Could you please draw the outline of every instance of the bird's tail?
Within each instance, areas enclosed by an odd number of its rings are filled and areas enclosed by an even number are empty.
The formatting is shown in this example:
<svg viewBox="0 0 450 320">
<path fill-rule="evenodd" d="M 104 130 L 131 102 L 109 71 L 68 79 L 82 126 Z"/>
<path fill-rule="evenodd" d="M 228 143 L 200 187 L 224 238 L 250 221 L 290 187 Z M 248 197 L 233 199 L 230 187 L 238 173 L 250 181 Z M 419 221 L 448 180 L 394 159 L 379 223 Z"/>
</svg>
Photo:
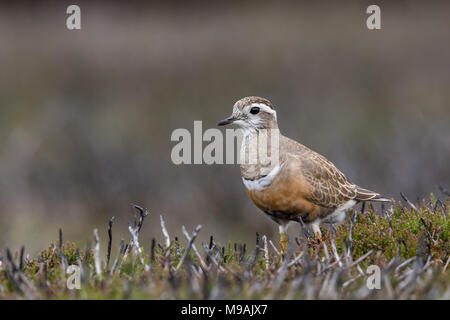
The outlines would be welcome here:
<svg viewBox="0 0 450 320">
<path fill-rule="evenodd" d="M 359 187 L 357 187 L 356 192 L 357 190 L 357 194 L 355 199 L 359 201 L 369 201 L 386 202 L 390 202 L 393 200 L 384 197 L 379 194 L 379 193 L 372 191 Z"/>
</svg>

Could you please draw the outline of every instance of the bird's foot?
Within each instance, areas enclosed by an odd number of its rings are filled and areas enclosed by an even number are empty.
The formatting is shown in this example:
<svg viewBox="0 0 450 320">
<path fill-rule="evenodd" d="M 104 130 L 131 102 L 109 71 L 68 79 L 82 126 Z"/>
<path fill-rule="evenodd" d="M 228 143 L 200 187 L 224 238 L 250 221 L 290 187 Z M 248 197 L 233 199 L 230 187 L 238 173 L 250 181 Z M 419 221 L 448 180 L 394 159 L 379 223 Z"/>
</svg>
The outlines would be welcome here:
<svg viewBox="0 0 450 320">
<path fill-rule="evenodd" d="M 315 233 L 315 239 L 318 243 L 319 244 L 323 243 L 324 240 L 323 239 L 321 234 L 319 233 Z"/>
<path fill-rule="evenodd" d="M 312 229 L 314 236 L 314 242 L 318 242 L 316 243 L 321 244 L 323 242 L 322 235 L 319 225 L 320 224 L 314 224 L 312 225 Z"/>
<path fill-rule="evenodd" d="M 307 237 L 307 242 L 311 245 L 315 247 L 321 246 L 324 242 L 325 240 L 323 239 L 321 234 L 319 233 L 314 232 L 313 234 L 309 234 Z"/>
</svg>

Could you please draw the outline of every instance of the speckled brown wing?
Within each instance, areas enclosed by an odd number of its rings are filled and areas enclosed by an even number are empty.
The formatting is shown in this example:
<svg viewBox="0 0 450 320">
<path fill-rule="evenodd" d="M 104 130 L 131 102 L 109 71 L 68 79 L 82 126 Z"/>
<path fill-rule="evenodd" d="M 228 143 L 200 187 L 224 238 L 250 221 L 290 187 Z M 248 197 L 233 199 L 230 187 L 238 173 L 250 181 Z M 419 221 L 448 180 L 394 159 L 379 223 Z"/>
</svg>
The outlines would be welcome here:
<svg viewBox="0 0 450 320">
<path fill-rule="evenodd" d="M 309 195 L 309 200 L 314 203 L 323 207 L 330 208 L 335 208 L 344 204 L 348 201 L 356 198 L 357 194 L 357 186 L 349 182 L 342 172 L 339 171 L 332 163 L 322 156 L 309 149 L 305 148 L 298 158 L 300 163 L 299 164 L 302 174 L 305 179 L 311 186 L 311 191 Z"/>
</svg>

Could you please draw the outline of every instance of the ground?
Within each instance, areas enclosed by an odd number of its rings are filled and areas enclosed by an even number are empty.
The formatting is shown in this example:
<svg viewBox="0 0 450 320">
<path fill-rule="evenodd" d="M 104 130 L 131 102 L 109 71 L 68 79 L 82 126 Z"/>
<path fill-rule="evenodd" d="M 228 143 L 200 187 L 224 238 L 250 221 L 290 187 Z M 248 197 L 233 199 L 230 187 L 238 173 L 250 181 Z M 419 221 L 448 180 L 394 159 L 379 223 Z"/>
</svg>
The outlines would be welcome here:
<svg viewBox="0 0 450 320">
<path fill-rule="evenodd" d="M 348 220 L 334 230 L 324 232 L 322 241 L 312 238 L 305 232 L 289 240 L 287 255 L 281 257 L 277 238 L 271 240 L 256 233 L 254 244 L 219 243 L 213 236 L 208 244 L 194 242 L 198 232 L 202 232 L 200 225 L 192 234 L 184 229 L 185 239 L 171 239 L 161 216 L 161 224 L 165 238 L 162 244 L 154 241 L 149 249 L 139 245 L 139 233 L 145 219 L 159 219 L 138 206 L 136 222 L 130 226 L 130 240 L 117 244 L 111 241 L 103 246 L 110 249 L 105 257 L 100 256 L 98 236 L 93 248 L 79 248 L 72 242 L 61 243 L 63 236 L 62 231 L 56 245 L 51 245 L 34 258 L 25 258 L 22 251 L 15 252 L 5 249 L 0 266 L 0 299 L 7 299 L 450 299 L 450 277 L 449 268 L 450 254 L 448 217 L 450 197 L 440 201 L 432 194 L 429 200 L 424 200 L 419 204 L 390 204 L 376 210 L 372 206 L 348 212 Z M 77 276 L 77 269 L 80 275 L 80 289 L 69 289 L 67 283 L 71 275 Z M 72 265 L 77 266 L 70 273 L 62 272 Z M 69 282 L 75 287 L 76 282 L 73 276 Z M 112 220 L 109 225 L 111 236 L 113 224 Z"/>
</svg>

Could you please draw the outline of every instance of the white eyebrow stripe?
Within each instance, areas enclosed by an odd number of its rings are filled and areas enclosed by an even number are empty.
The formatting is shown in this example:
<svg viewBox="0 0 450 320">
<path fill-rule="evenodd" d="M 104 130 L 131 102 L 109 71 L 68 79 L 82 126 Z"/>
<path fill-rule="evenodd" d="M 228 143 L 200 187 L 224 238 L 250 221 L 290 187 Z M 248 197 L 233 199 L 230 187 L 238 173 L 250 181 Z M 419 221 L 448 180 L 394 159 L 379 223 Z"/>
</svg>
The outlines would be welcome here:
<svg viewBox="0 0 450 320">
<path fill-rule="evenodd" d="M 276 119 L 277 114 L 276 111 L 271 108 L 265 104 L 263 103 L 253 103 L 247 108 L 250 109 L 253 107 L 258 107 L 263 111 L 274 115 Z"/>
</svg>

